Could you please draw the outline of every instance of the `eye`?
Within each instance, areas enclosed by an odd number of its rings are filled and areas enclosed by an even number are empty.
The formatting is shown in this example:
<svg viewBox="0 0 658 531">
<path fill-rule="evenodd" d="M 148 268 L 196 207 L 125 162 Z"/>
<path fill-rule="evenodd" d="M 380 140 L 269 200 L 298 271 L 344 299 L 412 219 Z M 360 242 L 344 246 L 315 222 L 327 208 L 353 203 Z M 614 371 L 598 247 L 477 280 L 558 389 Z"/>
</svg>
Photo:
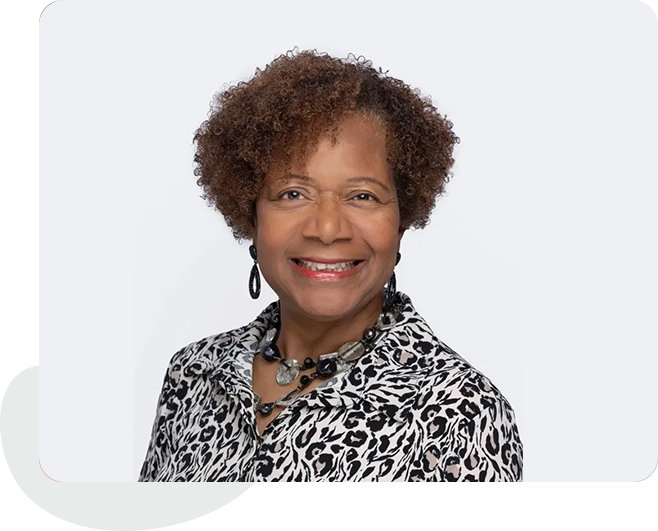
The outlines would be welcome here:
<svg viewBox="0 0 658 531">
<path fill-rule="evenodd" d="M 289 190 L 285 192 L 284 192 L 278 196 L 280 200 L 281 199 L 286 199 L 286 197 L 284 197 L 288 194 L 298 194 L 299 197 L 301 197 L 301 193 L 297 190 Z M 297 199 L 297 197 L 295 197 L 291 199 Z"/>
<path fill-rule="evenodd" d="M 363 196 L 366 196 L 372 198 L 372 200 L 377 200 L 377 198 L 373 195 L 372 194 L 363 192 L 364 193 L 360 193 L 353 197 L 355 198 Z"/>
</svg>

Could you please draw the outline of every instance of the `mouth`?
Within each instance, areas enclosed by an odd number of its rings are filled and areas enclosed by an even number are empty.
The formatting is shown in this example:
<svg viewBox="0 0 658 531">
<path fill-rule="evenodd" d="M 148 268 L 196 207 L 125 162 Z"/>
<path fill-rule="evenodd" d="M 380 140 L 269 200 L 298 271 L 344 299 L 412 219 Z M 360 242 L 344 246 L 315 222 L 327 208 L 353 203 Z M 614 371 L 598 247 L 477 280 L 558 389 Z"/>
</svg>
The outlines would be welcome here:
<svg viewBox="0 0 658 531">
<path fill-rule="evenodd" d="M 294 258 L 291 259 L 294 269 L 306 277 L 318 280 L 340 280 L 346 278 L 355 274 L 362 269 L 365 260 L 353 260 L 331 263 L 312 262 Z"/>
</svg>

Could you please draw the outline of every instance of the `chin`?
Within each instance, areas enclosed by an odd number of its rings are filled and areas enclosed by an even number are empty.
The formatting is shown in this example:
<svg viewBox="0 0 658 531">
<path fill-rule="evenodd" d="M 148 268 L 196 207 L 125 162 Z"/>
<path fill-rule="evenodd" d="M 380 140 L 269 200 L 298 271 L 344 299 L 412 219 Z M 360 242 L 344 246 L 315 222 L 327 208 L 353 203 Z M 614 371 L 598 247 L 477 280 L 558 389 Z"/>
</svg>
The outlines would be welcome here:
<svg viewBox="0 0 658 531">
<path fill-rule="evenodd" d="M 305 313 L 310 316 L 319 321 L 329 321 L 337 319 L 350 313 L 358 305 L 354 298 L 354 294 L 347 296 L 338 294 L 332 295 L 326 295 L 319 292 L 315 297 L 311 294 L 306 294 L 299 298 L 295 298 L 296 305 Z"/>
</svg>

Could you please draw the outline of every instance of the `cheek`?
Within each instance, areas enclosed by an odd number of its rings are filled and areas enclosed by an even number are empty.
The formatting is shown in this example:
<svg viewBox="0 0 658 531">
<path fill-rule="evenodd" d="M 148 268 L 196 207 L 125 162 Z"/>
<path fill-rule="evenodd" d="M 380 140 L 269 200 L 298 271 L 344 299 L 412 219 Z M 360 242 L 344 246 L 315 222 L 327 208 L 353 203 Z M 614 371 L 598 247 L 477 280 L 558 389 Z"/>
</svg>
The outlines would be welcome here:
<svg viewBox="0 0 658 531">
<path fill-rule="evenodd" d="M 361 235 L 376 252 L 386 253 L 393 249 L 397 249 L 398 234 L 399 226 L 399 219 L 397 215 L 391 214 L 367 220 L 359 225 Z"/>
<path fill-rule="evenodd" d="M 281 219 L 277 220 L 276 216 L 272 216 L 266 212 L 259 220 L 258 230 L 256 236 L 256 245 L 258 253 L 258 261 L 264 271 L 276 270 L 282 266 L 281 257 L 289 247 L 289 238 L 291 231 Z"/>
</svg>

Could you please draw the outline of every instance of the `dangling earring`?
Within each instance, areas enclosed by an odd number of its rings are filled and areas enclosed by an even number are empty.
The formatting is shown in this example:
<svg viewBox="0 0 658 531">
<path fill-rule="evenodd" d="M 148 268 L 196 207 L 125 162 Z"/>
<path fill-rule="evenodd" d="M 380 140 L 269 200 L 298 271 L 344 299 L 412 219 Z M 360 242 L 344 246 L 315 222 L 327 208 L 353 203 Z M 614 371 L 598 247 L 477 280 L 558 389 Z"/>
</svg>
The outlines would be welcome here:
<svg viewBox="0 0 658 531">
<path fill-rule="evenodd" d="M 385 305 L 390 308 L 393 304 L 397 290 L 396 289 L 396 277 L 394 271 L 387 284 L 385 291 Z M 401 253 L 397 252 L 396 265 L 398 264 L 401 258 Z"/>
<path fill-rule="evenodd" d="M 259 297 L 261 289 L 260 274 L 257 265 L 257 254 L 255 246 L 252 244 L 249 248 L 249 252 L 254 261 L 254 264 L 251 271 L 249 282 L 249 292 L 253 300 Z M 254 290 L 254 280 L 256 286 Z"/>
</svg>

